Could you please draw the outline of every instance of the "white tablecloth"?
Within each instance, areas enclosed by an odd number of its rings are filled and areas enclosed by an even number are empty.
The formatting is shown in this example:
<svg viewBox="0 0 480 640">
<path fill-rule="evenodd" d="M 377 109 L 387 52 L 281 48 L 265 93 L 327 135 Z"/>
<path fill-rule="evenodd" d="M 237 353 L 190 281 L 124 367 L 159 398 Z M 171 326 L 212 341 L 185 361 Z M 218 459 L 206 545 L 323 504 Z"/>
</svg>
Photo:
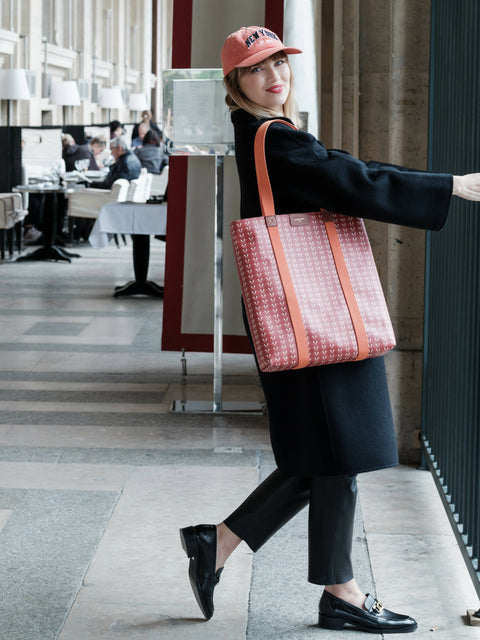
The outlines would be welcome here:
<svg viewBox="0 0 480 640">
<path fill-rule="evenodd" d="M 89 241 L 92 246 L 97 249 L 105 248 L 109 243 L 113 234 L 119 233 L 145 235 L 166 235 L 167 204 L 117 203 L 113 202 L 103 206 L 89 236 Z"/>
</svg>

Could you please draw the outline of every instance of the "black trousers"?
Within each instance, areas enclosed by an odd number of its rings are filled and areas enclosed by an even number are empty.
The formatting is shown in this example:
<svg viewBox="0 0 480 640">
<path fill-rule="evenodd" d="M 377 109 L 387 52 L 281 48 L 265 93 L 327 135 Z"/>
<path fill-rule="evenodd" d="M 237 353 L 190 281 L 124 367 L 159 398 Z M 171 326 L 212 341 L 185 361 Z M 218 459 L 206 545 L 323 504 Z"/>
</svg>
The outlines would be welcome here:
<svg viewBox="0 0 480 640">
<path fill-rule="evenodd" d="M 308 540 L 309 556 L 309 581 L 316 584 L 327 585 L 345 583 L 353 578 L 351 558 L 354 518 L 357 493 L 356 476 L 324 476 L 306 477 L 288 476 L 277 469 L 260 484 L 236 510 L 224 521 L 228 528 L 245 541 L 252 550 L 256 551 L 289 520 L 308 504 L 309 508 Z"/>
</svg>

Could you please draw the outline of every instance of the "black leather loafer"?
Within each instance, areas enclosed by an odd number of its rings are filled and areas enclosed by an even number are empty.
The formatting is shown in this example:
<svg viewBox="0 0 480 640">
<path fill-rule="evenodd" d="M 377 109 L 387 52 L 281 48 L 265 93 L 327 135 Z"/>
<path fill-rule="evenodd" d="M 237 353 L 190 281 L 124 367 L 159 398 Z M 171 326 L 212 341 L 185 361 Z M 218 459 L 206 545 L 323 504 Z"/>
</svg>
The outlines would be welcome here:
<svg viewBox="0 0 480 640">
<path fill-rule="evenodd" d="M 214 612 L 213 597 L 213 592 L 220 579 L 222 568 L 215 572 L 217 539 L 215 525 L 199 525 L 180 529 L 181 545 L 190 559 L 189 570 L 189 575 L 191 586 L 198 604 L 207 620 L 211 618 Z"/>
<path fill-rule="evenodd" d="M 324 590 L 319 605 L 319 627 L 327 629 L 343 629 L 347 623 L 363 631 L 374 633 L 405 633 L 414 631 L 417 627 L 416 621 L 411 617 L 395 613 L 384 608 L 372 595 L 368 594 L 364 605 L 366 610 L 361 609 L 338 598 Z"/>
</svg>

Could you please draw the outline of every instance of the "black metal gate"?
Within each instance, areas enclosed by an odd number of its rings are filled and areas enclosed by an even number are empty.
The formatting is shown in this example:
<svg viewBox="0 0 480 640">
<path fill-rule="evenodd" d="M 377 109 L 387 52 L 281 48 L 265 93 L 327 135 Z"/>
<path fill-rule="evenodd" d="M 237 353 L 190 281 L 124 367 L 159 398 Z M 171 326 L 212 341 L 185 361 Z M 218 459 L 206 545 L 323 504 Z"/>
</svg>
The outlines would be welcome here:
<svg viewBox="0 0 480 640">
<path fill-rule="evenodd" d="M 441 232 L 427 234 L 423 409 L 423 442 L 428 464 L 432 470 L 477 591 L 480 597 L 480 409 L 479 398 L 480 386 L 480 205 L 454 198 L 446 226 Z M 429 164 L 431 170 L 460 174 L 480 171 L 480 2 L 476 0 L 432 0 L 430 124 Z"/>
</svg>

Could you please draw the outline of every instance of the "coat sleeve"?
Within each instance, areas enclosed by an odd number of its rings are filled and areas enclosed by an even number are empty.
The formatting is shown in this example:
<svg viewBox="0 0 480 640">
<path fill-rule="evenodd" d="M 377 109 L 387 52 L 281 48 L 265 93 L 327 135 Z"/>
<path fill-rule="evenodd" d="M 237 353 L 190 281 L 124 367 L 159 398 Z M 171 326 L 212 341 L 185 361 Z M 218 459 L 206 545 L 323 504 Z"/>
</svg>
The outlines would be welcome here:
<svg viewBox="0 0 480 640">
<path fill-rule="evenodd" d="M 314 211 L 323 208 L 337 213 L 397 224 L 433 230 L 440 229 L 446 221 L 453 188 L 453 177 L 449 174 L 432 173 L 376 162 L 365 163 L 342 151 L 326 149 L 322 143 L 308 133 L 294 130 L 280 123 L 273 123 L 267 132 L 266 145 L 267 162 L 277 213 Z"/>
<path fill-rule="evenodd" d="M 119 173 L 119 163 L 117 160 L 110 168 L 109 172 L 106 176 L 103 181 L 94 181 L 91 183 L 91 187 L 101 189 L 111 189 L 113 184 L 118 178 L 123 177 Z"/>
</svg>

